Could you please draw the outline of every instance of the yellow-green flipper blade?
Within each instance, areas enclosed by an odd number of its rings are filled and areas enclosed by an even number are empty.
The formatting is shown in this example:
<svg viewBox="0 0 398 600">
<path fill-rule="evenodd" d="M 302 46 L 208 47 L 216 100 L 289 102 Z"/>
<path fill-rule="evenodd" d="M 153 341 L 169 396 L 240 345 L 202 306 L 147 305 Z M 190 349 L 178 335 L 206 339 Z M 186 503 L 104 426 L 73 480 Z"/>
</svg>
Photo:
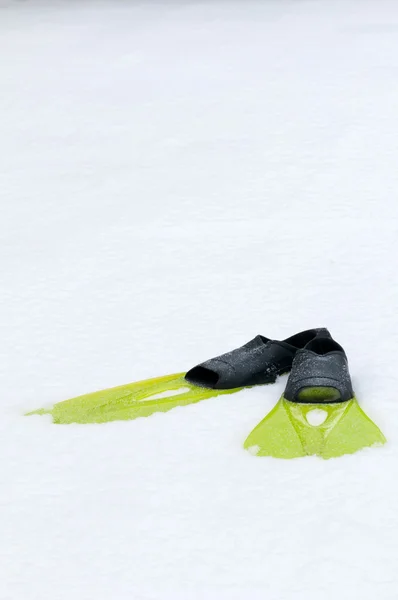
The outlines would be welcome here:
<svg viewBox="0 0 398 600">
<path fill-rule="evenodd" d="M 195 386 L 187 382 L 184 378 L 184 373 L 180 373 L 137 382 L 76 397 L 56 404 L 51 409 L 41 409 L 28 413 L 29 415 L 40 414 L 51 414 L 54 423 L 60 424 L 81 423 L 101 423 L 118 420 L 129 420 L 150 415 L 156 412 L 165 412 L 175 407 L 195 403 L 205 399 L 224 394 L 230 394 L 238 391 L 243 388 L 238 388 L 227 390 L 216 390 Z"/>
<path fill-rule="evenodd" d="M 279 458 L 293 458 L 311 455 L 316 455 L 326 459 L 353 453 L 365 447 L 384 444 L 386 439 L 380 430 L 362 410 L 354 397 L 347 402 L 333 403 L 295 403 L 287 400 L 282 396 L 277 405 L 257 426 L 250 434 L 244 443 L 244 447 L 253 454 L 259 456 L 269 456 Z"/>
</svg>

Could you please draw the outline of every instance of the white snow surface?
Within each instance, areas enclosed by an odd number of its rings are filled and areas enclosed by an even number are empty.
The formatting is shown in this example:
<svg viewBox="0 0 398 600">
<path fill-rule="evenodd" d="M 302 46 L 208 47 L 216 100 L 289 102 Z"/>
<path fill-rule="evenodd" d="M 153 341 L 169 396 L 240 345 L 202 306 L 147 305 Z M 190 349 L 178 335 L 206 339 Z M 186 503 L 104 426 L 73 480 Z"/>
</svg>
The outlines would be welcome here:
<svg viewBox="0 0 398 600">
<path fill-rule="evenodd" d="M 398 3 L 394 0 L 237 0 L 145 2 L 121 1 L 0 1 L 0 281 L 0 392 L 0 600 L 382 600 L 398 599 L 397 368 L 398 310 Z M 389 439 L 387 446 L 328 461 L 313 457 L 288 461 L 254 457 L 241 448 L 246 435 L 277 402 L 287 380 L 133 421 L 94 425 L 53 425 L 48 417 L 23 417 L 24 412 L 83 393 L 153 376 L 182 371 L 205 359 L 243 344 L 258 333 L 278 339 L 312 326 L 328 326 L 347 351 L 358 399 Z"/>
</svg>

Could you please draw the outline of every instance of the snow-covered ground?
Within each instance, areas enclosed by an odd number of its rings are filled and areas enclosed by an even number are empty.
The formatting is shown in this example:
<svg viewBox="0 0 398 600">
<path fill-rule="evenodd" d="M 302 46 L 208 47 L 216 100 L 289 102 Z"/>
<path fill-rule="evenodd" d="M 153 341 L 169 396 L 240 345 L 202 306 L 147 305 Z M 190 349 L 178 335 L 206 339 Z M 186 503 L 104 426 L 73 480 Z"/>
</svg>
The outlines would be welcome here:
<svg viewBox="0 0 398 600">
<path fill-rule="evenodd" d="M 0 392 L 0 600 L 375 600 L 398 599 L 397 401 L 398 287 L 398 2 L 382 0 L 135 2 L 121 1 L 0 1 L 0 283 Z M 359 401 L 389 439 L 387 446 L 328 461 L 312 458 L 287 461 L 253 457 L 241 449 L 246 436 L 276 402 L 286 382 L 217 398 L 143 419 L 99 425 L 55 426 L 45 417 L 23 417 L 24 412 L 85 392 L 189 368 L 197 362 L 238 346 L 258 334 L 280 338 L 305 328 L 326 325 L 346 348 Z"/>
</svg>

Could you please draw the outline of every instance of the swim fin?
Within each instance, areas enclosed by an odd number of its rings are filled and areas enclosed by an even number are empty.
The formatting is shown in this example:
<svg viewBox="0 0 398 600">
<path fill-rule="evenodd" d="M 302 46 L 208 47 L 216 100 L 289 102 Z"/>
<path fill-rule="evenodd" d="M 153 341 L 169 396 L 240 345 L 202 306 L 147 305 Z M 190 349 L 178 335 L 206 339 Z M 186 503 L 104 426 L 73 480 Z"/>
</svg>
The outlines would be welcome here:
<svg viewBox="0 0 398 600">
<path fill-rule="evenodd" d="M 55 404 L 51 409 L 41 409 L 28 414 L 51 414 L 55 423 L 99 423 L 117 420 L 128 420 L 150 415 L 156 412 L 165 412 L 175 407 L 191 404 L 217 395 L 237 392 L 244 387 L 274 382 L 279 375 L 290 370 L 296 352 L 317 336 L 331 336 L 325 328 L 300 332 L 283 341 L 271 340 L 259 335 L 251 341 L 233 351 L 209 360 L 195 367 L 186 373 L 165 376 L 132 383 L 84 395 Z"/>
<path fill-rule="evenodd" d="M 250 434 L 244 443 L 244 447 L 251 453 L 258 456 L 269 456 L 279 458 L 291 458 L 314 455 L 327 459 L 353 453 L 365 447 L 384 444 L 386 440 L 381 431 L 360 408 L 353 392 L 346 354 L 341 346 L 331 339 L 317 338 L 296 354 L 284 394 L 272 411 L 264 418 Z"/>
</svg>

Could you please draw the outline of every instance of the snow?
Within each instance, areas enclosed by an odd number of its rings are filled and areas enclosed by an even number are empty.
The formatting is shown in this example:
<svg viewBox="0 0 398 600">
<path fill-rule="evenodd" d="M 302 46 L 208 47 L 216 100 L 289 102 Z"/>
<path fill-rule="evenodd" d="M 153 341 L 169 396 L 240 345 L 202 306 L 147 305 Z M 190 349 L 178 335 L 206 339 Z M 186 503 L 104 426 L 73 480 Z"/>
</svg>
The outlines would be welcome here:
<svg viewBox="0 0 398 600">
<path fill-rule="evenodd" d="M 177 1 L 161 2 L 0 0 L 0 239 L 1 407 L 0 430 L 0 599 L 9 600 L 240 600 L 266 598 L 273 600 L 396 600 L 398 595 L 397 436 L 396 394 L 398 203 L 397 199 L 398 5 L 394 0 Z M 279 339 L 312 326 L 328 326 L 347 351 L 358 399 L 389 440 L 388 445 L 326 462 L 313 457 L 288 461 L 254 457 L 242 449 L 243 440 L 276 402 L 285 387 L 285 377 L 275 385 L 216 398 L 135 421 L 97 425 L 55 426 L 49 417 L 24 417 L 23 413 L 89 391 L 190 368 L 198 362 L 242 344 L 259 333 Z"/>
<path fill-rule="evenodd" d="M 306 419 L 309 424 L 314 426 L 318 426 L 325 422 L 326 419 L 328 415 L 327 411 L 326 411 L 322 409 L 314 409 L 309 411 L 306 415 Z"/>
</svg>

